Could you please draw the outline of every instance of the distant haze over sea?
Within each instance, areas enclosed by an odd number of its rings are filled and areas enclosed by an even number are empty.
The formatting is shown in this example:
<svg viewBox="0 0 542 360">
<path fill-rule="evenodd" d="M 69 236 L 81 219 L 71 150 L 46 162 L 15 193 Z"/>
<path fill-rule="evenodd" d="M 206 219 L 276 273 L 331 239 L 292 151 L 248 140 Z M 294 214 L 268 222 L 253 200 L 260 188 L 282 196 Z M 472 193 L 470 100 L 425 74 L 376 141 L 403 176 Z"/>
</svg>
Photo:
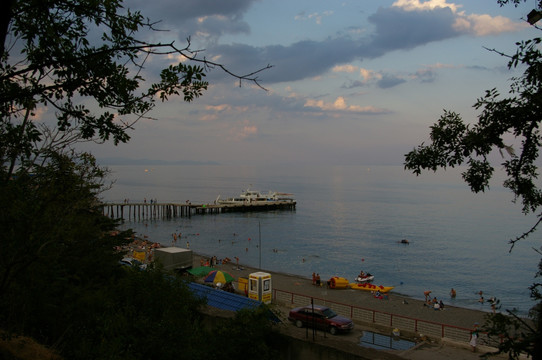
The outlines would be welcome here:
<svg viewBox="0 0 542 360">
<path fill-rule="evenodd" d="M 171 161 L 152 159 L 135 159 L 131 158 L 111 157 L 106 158 L 99 158 L 98 161 L 101 165 L 109 166 L 112 165 L 167 165 L 171 166 L 176 165 L 220 165 L 220 163 L 213 161 L 205 161 L 207 162 L 197 161 L 184 160 L 176 161 Z"/>
</svg>

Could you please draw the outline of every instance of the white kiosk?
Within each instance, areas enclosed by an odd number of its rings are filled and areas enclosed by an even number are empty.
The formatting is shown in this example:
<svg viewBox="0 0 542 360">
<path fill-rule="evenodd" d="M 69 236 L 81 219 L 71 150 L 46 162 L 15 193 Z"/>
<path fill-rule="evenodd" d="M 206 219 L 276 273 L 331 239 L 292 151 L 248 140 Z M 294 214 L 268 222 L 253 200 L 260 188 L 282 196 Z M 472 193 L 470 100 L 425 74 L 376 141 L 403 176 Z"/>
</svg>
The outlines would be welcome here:
<svg viewBox="0 0 542 360">
<path fill-rule="evenodd" d="M 270 304 L 272 300 L 272 283 L 271 274 L 263 272 L 257 272 L 249 274 L 248 294 L 249 298 L 262 302 L 266 304 Z"/>
</svg>

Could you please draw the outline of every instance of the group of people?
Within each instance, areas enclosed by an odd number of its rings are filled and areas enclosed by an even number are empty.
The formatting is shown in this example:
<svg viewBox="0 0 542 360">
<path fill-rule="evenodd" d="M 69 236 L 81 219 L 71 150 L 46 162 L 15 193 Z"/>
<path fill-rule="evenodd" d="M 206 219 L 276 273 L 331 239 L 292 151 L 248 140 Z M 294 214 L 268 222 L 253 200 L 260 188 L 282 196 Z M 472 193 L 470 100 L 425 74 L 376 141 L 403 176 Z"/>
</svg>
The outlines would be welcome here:
<svg viewBox="0 0 542 360">
<path fill-rule="evenodd" d="M 435 310 L 444 310 L 444 304 L 442 300 L 438 300 L 437 297 L 433 297 L 432 300 L 430 295 L 432 291 L 428 290 L 424 292 L 425 299 L 424 306 L 426 306 L 434 309 Z M 452 297 L 456 297 L 455 296 L 455 290 L 452 288 L 453 293 L 454 295 L 450 294 Z"/>
<path fill-rule="evenodd" d="M 215 267 L 216 265 L 224 263 L 225 264 L 231 260 L 228 258 L 226 258 L 223 260 L 218 259 L 216 256 L 213 256 L 208 259 L 210 260 L 206 260 L 202 257 L 200 260 L 200 265 L 203 266 Z"/>
<path fill-rule="evenodd" d="M 494 314 L 496 311 L 496 309 L 498 302 L 496 298 L 492 296 L 492 297 L 489 298 L 488 302 L 490 303 L 492 311 Z M 482 304 L 486 301 L 485 300 L 483 296 L 483 292 L 481 291 L 480 290 L 479 295 L 480 297 L 478 301 L 481 305 Z"/>
<path fill-rule="evenodd" d="M 425 300 L 424 306 L 432 306 L 436 310 L 443 309 L 444 304 L 443 304 L 442 300 L 438 301 L 435 296 L 432 300 L 430 296 L 431 292 L 429 290 L 424 292 Z M 488 301 L 491 306 L 492 312 L 495 313 L 498 301 L 495 297 L 491 297 Z M 478 302 L 484 305 L 485 301 L 483 294 L 483 290 L 478 292 L 479 298 Z M 452 299 L 456 298 L 457 294 L 456 290 L 452 287 L 450 291 L 450 296 Z"/>
<path fill-rule="evenodd" d="M 435 310 L 444 310 L 444 304 L 442 300 L 439 301 L 436 297 L 432 297 L 434 298 L 432 299 L 427 295 L 426 294 L 426 299 L 424 303 L 424 306 L 426 306 Z"/>
<path fill-rule="evenodd" d="M 322 285 L 321 284 L 321 279 L 319 274 L 313 272 L 312 275 L 312 284 L 318 286 Z"/>
<path fill-rule="evenodd" d="M 172 246 L 176 246 L 177 240 L 180 240 L 182 238 L 182 234 L 180 231 L 177 235 L 177 233 L 173 233 L 172 236 L 173 237 Z M 188 240 L 186 243 L 186 249 L 190 249 L 190 243 Z"/>
</svg>

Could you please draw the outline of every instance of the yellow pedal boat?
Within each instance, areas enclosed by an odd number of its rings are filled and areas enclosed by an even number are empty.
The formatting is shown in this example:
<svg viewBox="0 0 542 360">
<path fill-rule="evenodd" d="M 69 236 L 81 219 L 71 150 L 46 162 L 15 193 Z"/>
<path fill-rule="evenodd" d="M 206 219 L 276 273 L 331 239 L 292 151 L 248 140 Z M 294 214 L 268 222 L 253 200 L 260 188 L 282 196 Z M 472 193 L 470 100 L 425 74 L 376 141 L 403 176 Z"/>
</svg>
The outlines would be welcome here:
<svg viewBox="0 0 542 360">
<path fill-rule="evenodd" d="M 386 293 L 390 291 L 395 287 L 391 286 L 388 286 L 376 285 L 368 283 L 350 283 L 350 288 L 353 289 L 357 290 L 374 291 L 378 291 L 381 293 Z"/>
</svg>

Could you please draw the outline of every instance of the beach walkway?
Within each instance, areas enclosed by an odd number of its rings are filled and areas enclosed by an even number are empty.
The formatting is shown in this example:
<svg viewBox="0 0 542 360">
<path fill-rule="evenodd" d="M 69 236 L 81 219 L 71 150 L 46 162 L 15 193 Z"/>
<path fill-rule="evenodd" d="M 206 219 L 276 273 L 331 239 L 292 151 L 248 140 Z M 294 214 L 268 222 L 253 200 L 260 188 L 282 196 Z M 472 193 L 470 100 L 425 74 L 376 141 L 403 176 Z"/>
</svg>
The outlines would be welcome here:
<svg viewBox="0 0 542 360">
<path fill-rule="evenodd" d="M 424 305 L 423 301 L 414 299 L 390 292 L 387 299 L 376 298 L 370 292 L 350 289 L 329 289 L 325 284 L 321 286 L 314 286 L 310 277 L 304 277 L 257 269 L 231 263 L 215 265 L 215 269 L 230 272 L 236 279 L 240 277 L 247 278 L 251 272 L 263 271 L 272 274 L 273 306 L 278 308 L 281 317 L 285 320 L 285 328 L 289 334 L 302 338 L 307 338 L 307 329 L 298 329 L 287 322 L 286 317 L 291 308 L 310 304 L 311 299 L 317 304 L 328 305 L 341 315 L 352 318 L 356 324 L 356 328 L 351 333 L 338 336 L 320 333 L 315 341 L 342 349 L 351 348 L 354 353 L 367 353 L 359 344 L 364 331 L 390 335 L 392 330 L 396 328 L 400 330 L 401 334 L 420 342 L 419 337 L 425 335 L 426 340 L 406 351 L 392 350 L 378 351 L 379 355 L 378 359 L 409 359 L 414 360 L 437 359 L 479 359 L 480 353 L 491 348 L 484 346 L 484 340 L 482 335 L 478 353 L 473 353 L 468 344 L 470 332 L 475 323 L 483 324 L 486 312 L 448 306 L 443 310 L 436 311 Z M 202 256 L 194 255 L 194 267 L 200 266 Z M 384 353 L 391 357 L 382 357 Z"/>
</svg>

